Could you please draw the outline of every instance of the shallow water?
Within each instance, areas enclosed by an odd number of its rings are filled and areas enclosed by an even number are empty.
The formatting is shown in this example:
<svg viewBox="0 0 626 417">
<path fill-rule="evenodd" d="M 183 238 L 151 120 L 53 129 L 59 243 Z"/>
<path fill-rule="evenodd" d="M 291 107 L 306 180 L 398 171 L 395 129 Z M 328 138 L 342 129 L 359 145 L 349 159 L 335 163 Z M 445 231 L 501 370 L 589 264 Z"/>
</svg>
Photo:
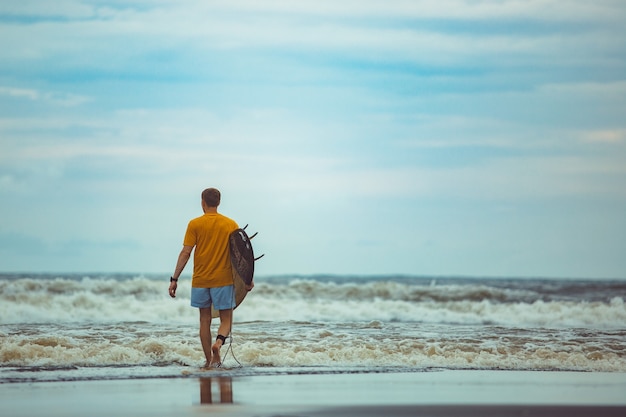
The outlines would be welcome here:
<svg viewBox="0 0 626 417">
<path fill-rule="evenodd" d="M 255 289 L 235 312 L 232 343 L 223 348 L 224 364 L 230 375 L 305 373 L 425 371 L 436 369 L 486 369 L 626 372 L 626 282 L 616 281 L 517 280 L 507 279 L 437 279 L 405 277 L 258 277 Z M 43 275 L 0 275 L 0 382 L 178 377 L 195 376 L 204 359 L 198 338 L 197 310 L 189 307 L 189 281 L 181 282 L 176 300 L 167 296 L 168 280 L 161 277 L 124 275 L 80 276 Z"/>
</svg>

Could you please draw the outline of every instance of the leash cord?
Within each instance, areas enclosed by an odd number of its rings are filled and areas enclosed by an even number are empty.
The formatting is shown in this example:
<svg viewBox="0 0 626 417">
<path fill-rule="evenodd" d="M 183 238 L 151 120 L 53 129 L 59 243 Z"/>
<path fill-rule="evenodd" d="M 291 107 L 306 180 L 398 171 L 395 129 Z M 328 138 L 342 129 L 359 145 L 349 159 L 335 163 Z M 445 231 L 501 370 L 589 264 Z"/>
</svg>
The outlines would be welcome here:
<svg viewBox="0 0 626 417">
<path fill-rule="evenodd" d="M 228 347 L 224 355 L 224 361 L 230 351 L 232 358 L 237 362 L 239 368 L 243 367 L 243 365 L 239 362 L 234 353 L 233 346 L 232 348 L 233 338 L 233 330 L 232 332 L 234 317 L 234 308 L 233 307 L 233 311 L 231 315 L 231 322 L 229 334 L 229 342 Z M 233 282 L 233 288 L 232 295 L 233 301 L 232 305 L 236 304 L 235 294 L 235 290 L 234 279 Z"/>
</svg>

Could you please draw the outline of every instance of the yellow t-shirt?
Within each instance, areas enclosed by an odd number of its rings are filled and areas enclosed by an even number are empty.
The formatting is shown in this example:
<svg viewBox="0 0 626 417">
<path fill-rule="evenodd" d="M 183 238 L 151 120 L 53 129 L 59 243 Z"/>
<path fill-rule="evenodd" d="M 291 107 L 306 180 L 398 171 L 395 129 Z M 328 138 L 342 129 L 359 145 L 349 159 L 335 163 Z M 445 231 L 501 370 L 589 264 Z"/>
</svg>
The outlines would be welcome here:
<svg viewBox="0 0 626 417">
<path fill-rule="evenodd" d="M 204 215 L 189 221 L 183 244 L 187 246 L 195 246 L 192 282 L 192 287 L 201 288 L 214 288 L 233 284 L 232 270 L 229 251 L 229 234 L 238 228 L 237 223 L 231 219 L 218 213 L 205 213 Z"/>
</svg>

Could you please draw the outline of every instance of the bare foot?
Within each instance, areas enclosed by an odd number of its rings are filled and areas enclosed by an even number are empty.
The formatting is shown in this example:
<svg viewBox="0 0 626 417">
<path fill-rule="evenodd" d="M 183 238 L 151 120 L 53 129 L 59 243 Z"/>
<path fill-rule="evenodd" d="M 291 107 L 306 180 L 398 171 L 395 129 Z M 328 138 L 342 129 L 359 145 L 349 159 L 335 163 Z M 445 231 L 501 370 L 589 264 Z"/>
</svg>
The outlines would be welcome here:
<svg viewBox="0 0 626 417">
<path fill-rule="evenodd" d="M 211 349 L 212 353 L 211 361 L 210 362 L 209 366 L 214 367 L 221 367 L 220 349 L 223 343 L 219 340 L 213 344 Z"/>
</svg>

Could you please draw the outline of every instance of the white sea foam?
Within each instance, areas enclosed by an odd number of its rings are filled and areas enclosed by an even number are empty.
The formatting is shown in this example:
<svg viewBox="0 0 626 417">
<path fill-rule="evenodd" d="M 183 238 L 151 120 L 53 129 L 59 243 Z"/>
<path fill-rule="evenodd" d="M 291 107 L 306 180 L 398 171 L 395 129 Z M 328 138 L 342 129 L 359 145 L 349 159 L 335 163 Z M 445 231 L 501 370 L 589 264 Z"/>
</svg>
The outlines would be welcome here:
<svg viewBox="0 0 626 417">
<path fill-rule="evenodd" d="M 157 322 L 167 320 L 184 320 L 190 317 L 192 312 L 188 307 L 188 289 L 181 288 L 179 299 L 173 301 L 167 294 L 168 283 L 141 278 L 137 278 L 121 281 L 113 279 L 97 279 L 85 278 L 79 281 L 59 278 L 52 280 L 23 279 L 7 282 L 0 291 L 2 302 L 0 306 L 0 323 L 6 324 L 21 323 L 70 322 L 97 322 L 101 323 L 135 321 Z M 187 303 L 176 302 L 186 295 Z"/>
<path fill-rule="evenodd" d="M 494 324 L 524 327 L 586 327 L 608 329 L 623 328 L 626 318 L 626 307 L 622 298 L 617 297 L 604 301 L 580 301 L 531 299 L 529 291 L 491 288 L 481 285 L 457 286 L 419 286 L 390 282 L 377 282 L 360 285 L 356 283 L 340 284 L 309 281 L 296 281 L 283 284 L 259 282 L 235 314 L 235 321 L 283 321 L 288 320 L 318 322 L 360 322 L 376 320 L 385 321 L 469 324 Z M 176 300 L 167 295 L 168 282 L 137 278 L 120 281 L 113 279 L 92 279 L 72 280 L 59 278 L 51 280 L 22 279 L 5 282 L 0 290 L 0 324 L 59 322 L 96 322 L 100 323 L 142 321 L 156 323 L 164 321 L 186 323 L 197 318 L 197 312 L 189 306 L 189 282 L 181 282 Z"/>
<path fill-rule="evenodd" d="M 524 369 L 607 371 L 626 372 L 626 313 L 623 286 L 612 284 L 606 292 L 601 284 L 594 284 L 587 295 L 584 286 L 517 282 L 505 285 L 498 282 L 432 283 L 383 280 L 337 282 L 308 279 L 259 281 L 235 314 L 233 350 L 248 370 L 320 368 L 333 369 L 429 368 Z M 38 278 L 20 277 L 0 280 L 0 367 L 4 370 L 2 380 L 42 380 L 54 374 L 56 378 L 127 377 L 156 374 L 172 367 L 200 366 L 205 360 L 198 338 L 198 312 L 189 306 L 189 280 L 181 280 L 177 298 L 172 300 L 167 294 L 168 280 L 129 276 L 96 278 Z"/>
<path fill-rule="evenodd" d="M 418 325 L 403 323 L 389 325 L 374 322 L 357 326 L 339 324 L 331 325 L 295 323 L 248 323 L 235 326 L 232 347 L 238 360 L 247 368 L 294 368 L 317 367 L 344 369 L 354 367 L 362 369 L 401 368 L 516 369 L 607 371 L 626 372 L 626 358 L 624 354 L 624 334 L 586 333 L 567 331 L 520 331 L 513 333 L 501 328 L 460 328 L 450 325 Z M 32 326 L 25 332 L 9 332 L 0 345 L 0 361 L 3 367 L 23 367 L 39 369 L 112 367 L 185 365 L 200 366 L 204 360 L 195 326 L 166 326 L 141 323 L 131 323 L 121 326 L 53 327 L 49 333 L 43 333 L 44 326 Z M 236 365 L 232 357 L 225 356 L 226 366 Z"/>
</svg>

